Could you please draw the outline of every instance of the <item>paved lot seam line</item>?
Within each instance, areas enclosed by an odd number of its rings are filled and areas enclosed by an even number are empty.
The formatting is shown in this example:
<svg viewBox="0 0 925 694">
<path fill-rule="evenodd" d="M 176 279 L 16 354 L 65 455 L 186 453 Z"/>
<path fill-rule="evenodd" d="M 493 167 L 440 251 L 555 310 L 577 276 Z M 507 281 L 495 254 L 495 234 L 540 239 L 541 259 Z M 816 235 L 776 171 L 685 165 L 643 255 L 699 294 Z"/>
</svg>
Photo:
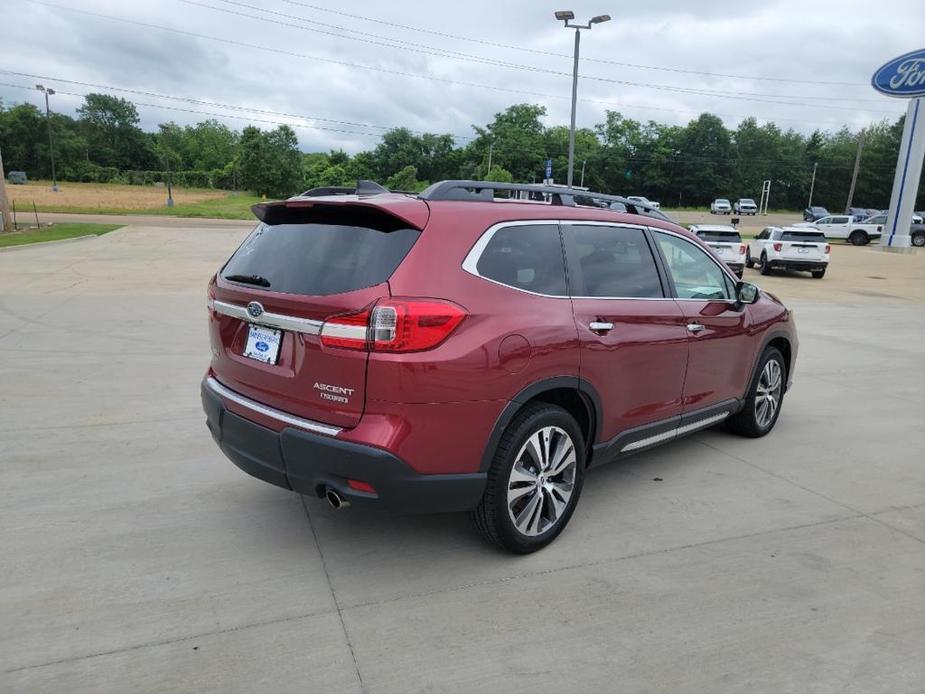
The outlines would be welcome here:
<svg viewBox="0 0 925 694">
<path fill-rule="evenodd" d="M 354 664 L 355 672 L 361 691 L 365 693 L 367 689 L 364 683 L 352 642 L 343 617 L 343 610 L 338 600 L 328 569 L 324 554 L 319 541 L 317 535 L 308 507 L 305 502 L 305 497 L 300 494 L 300 500 L 310 527 L 315 545 L 320 557 L 323 571 L 329 588 L 344 635 L 347 646 Z"/>
</svg>

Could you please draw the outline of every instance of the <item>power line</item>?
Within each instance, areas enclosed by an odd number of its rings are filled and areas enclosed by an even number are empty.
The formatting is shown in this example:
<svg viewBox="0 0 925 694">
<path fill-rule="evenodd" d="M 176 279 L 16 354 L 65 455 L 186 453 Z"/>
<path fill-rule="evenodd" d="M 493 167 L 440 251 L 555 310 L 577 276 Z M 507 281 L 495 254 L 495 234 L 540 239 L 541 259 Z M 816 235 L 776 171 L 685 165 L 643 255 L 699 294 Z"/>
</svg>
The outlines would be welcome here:
<svg viewBox="0 0 925 694">
<path fill-rule="evenodd" d="M 304 59 L 355 68 L 455 85 L 548 98 L 567 98 L 562 95 L 553 95 L 506 88 L 496 86 L 437 77 L 429 75 L 349 62 L 272 47 L 198 33 L 180 29 L 85 10 L 40 0 L 24 0 L 30 3 L 123 23 L 151 28 L 192 37 Z M 817 106 L 821 108 L 857 112 L 856 108 L 832 106 Z M 769 101 L 765 103 L 776 103 L 806 108 L 808 104 Z M 868 112 L 895 115 L 893 112 L 867 109 Z M 746 97 L 728 97 L 724 98 L 734 98 L 752 101 L 763 101 Z M 615 80 L 602 80 L 619 84 L 624 82 Z M 671 91 L 685 91 L 680 88 L 672 88 Z"/>
<path fill-rule="evenodd" d="M 343 39 L 426 55 L 562 77 L 571 77 L 571 73 L 532 65 L 502 61 L 496 59 L 413 43 L 380 35 L 361 32 L 320 22 L 299 16 L 279 12 L 232 0 L 216 0 L 226 4 L 280 17 L 287 21 L 282 21 L 203 3 L 196 0 L 178 0 L 182 3 L 210 10 L 285 27 L 302 29 Z M 882 99 L 858 99 L 850 97 L 839 97 L 784 94 L 772 94 L 684 87 L 673 85 L 622 80 L 600 76 L 580 74 L 581 79 L 618 85 L 726 99 L 735 99 L 787 105 L 806 106 L 804 104 L 782 101 L 782 99 L 820 101 L 846 101 L 854 103 L 861 101 L 883 104 Z M 856 111 L 856 108 L 830 106 L 822 107 Z M 293 21 L 313 25 L 304 27 L 294 26 Z M 317 26 L 332 28 L 349 34 L 337 33 Z M 353 32 L 360 36 L 350 36 Z"/>
<path fill-rule="evenodd" d="M 464 41 L 482 45 L 542 55 L 572 59 L 572 55 L 508 44 L 418 27 L 336 10 L 294 0 L 281 0 L 286 3 L 332 14 L 440 37 Z M 867 87 L 867 82 L 852 82 L 813 80 L 718 73 L 679 68 L 631 63 L 590 57 L 581 57 L 585 61 L 641 69 L 724 78 L 821 85 Z"/>
<path fill-rule="evenodd" d="M 211 112 L 143 102 L 132 102 L 134 105 L 180 112 L 224 118 L 228 118 L 273 125 L 283 125 L 303 129 L 319 130 L 368 137 L 381 137 L 381 133 L 362 132 L 324 126 L 302 124 L 243 116 Z M 34 87 L 0 82 L 0 86 L 12 87 L 29 91 L 34 91 Z M 87 97 L 85 93 L 57 91 L 56 94 L 79 97 Z"/>
<path fill-rule="evenodd" d="M 4 69 L 0 69 L 0 73 L 33 79 L 38 79 L 122 93 L 133 94 L 183 102 L 187 103 L 231 110 L 330 123 L 349 126 L 370 128 L 389 131 L 403 126 L 388 126 L 359 122 L 334 119 L 310 115 L 291 113 L 248 107 L 173 95 L 168 95 L 147 91 L 68 79 L 57 77 L 18 72 Z M 466 136 L 450 134 L 454 139 L 473 140 L 473 136 Z M 411 132 L 421 135 L 433 133 L 405 128 Z"/>
</svg>

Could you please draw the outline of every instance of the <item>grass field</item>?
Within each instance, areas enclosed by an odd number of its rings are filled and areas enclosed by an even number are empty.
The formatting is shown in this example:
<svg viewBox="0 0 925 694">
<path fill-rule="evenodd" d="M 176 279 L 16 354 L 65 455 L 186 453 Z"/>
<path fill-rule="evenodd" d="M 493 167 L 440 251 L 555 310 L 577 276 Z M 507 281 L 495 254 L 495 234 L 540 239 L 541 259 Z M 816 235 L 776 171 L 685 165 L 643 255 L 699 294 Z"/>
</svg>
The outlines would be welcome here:
<svg viewBox="0 0 925 694">
<path fill-rule="evenodd" d="M 40 229 L 32 229 L 24 231 L 5 233 L 0 233 L 0 248 L 34 243 L 67 239 L 90 235 L 101 235 L 119 229 L 123 225 L 113 224 L 100 224 L 66 223 Z"/>
<path fill-rule="evenodd" d="M 226 219 L 251 219 L 250 206 L 262 200 L 249 194 L 206 189 L 173 189 L 174 208 L 166 208 L 167 190 L 161 187 L 62 182 L 59 186 L 60 192 L 51 192 L 51 183 L 47 181 L 34 181 L 24 185 L 7 185 L 9 198 L 15 203 L 19 215 L 31 215 L 33 202 L 39 212 L 48 212 L 98 214 L 142 214 L 215 218 Z"/>
</svg>

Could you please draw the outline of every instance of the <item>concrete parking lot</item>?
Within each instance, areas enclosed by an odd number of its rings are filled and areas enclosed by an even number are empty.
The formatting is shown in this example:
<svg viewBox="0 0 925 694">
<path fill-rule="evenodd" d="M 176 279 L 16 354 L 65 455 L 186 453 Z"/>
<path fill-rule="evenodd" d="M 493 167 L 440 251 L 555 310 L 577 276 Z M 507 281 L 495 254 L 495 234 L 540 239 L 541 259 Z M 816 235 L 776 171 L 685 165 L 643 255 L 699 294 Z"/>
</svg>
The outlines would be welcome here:
<svg viewBox="0 0 925 694">
<path fill-rule="evenodd" d="M 802 342 L 795 382 L 774 433 L 754 442 L 712 430 L 591 473 L 572 524 L 552 546 L 530 557 L 509 557 L 482 543 L 461 516 L 395 518 L 352 510 L 343 512 L 249 478 L 222 457 L 203 424 L 198 385 L 208 361 L 204 297 L 207 278 L 247 232 L 247 225 L 181 222 L 171 226 L 133 225 L 96 239 L 0 254 L 0 692 L 548 692 L 921 692 L 925 678 L 925 379 L 925 258 L 837 245 L 827 278 L 745 275 L 794 305 Z"/>
</svg>

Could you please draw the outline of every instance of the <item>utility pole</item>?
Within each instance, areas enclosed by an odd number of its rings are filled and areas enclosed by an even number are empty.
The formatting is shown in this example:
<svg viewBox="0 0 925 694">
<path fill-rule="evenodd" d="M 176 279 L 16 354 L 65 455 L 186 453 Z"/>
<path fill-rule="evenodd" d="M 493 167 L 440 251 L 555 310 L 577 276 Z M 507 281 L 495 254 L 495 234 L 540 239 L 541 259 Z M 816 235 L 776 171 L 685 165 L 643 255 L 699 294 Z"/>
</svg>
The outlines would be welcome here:
<svg viewBox="0 0 925 694">
<path fill-rule="evenodd" d="M 582 163 L 580 187 L 584 188 L 585 171 L 586 165 L 586 161 L 585 159 Z"/>
<path fill-rule="evenodd" d="M 488 162 L 487 170 L 485 176 L 485 180 L 487 180 L 490 174 L 492 163 L 493 146 L 493 142 L 491 142 L 489 147 Z"/>
<path fill-rule="evenodd" d="M 605 22 L 612 18 L 608 15 L 599 15 L 592 18 L 584 25 L 571 23 L 575 16 L 573 11 L 557 11 L 553 14 L 558 21 L 563 21 L 566 28 L 575 28 L 573 67 L 573 75 L 571 101 L 571 116 L 570 125 L 567 185 L 570 189 L 573 184 L 575 140 L 576 128 L 576 118 L 579 59 L 580 37 L 580 30 L 590 30 L 593 25 Z"/>
<path fill-rule="evenodd" d="M 852 177 L 845 209 L 845 213 L 847 213 L 852 204 L 855 190 L 864 143 L 864 131 L 859 132 L 858 144 Z"/>
<path fill-rule="evenodd" d="M 54 153 L 54 147 L 50 112 L 49 97 L 57 92 L 53 89 L 44 87 L 40 84 L 35 87 L 44 93 L 46 106 L 46 117 L 48 132 L 50 160 L 51 160 L 51 170 L 53 181 L 52 191 L 56 192 L 60 191 L 57 185 L 56 177 Z"/>
<path fill-rule="evenodd" d="M 818 163 L 814 161 L 813 171 L 811 181 L 811 186 L 809 194 L 809 198 L 807 208 L 810 208 L 812 205 L 812 201 L 814 189 L 814 186 L 816 175 Z"/>
<path fill-rule="evenodd" d="M 11 219 L 9 203 L 6 190 L 6 181 L 2 155 L 2 151 L 0 151 L 0 232 L 13 231 L 12 219 Z"/>
</svg>

